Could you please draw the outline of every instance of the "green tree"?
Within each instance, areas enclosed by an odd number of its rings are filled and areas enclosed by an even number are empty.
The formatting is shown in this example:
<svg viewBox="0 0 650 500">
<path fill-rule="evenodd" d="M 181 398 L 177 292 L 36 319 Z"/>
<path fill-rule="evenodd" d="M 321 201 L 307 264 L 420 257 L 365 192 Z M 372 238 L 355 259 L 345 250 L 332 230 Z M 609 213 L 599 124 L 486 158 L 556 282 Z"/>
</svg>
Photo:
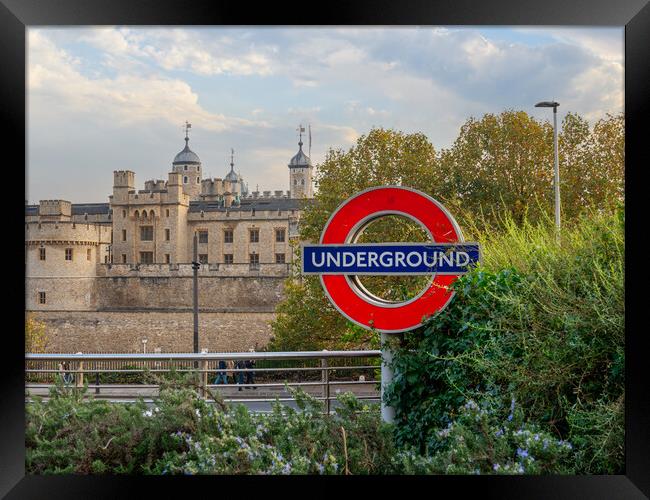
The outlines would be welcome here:
<svg viewBox="0 0 650 500">
<path fill-rule="evenodd" d="M 25 328 L 25 352 L 36 353 L 40 353 L 45 352 L 47 344 L 47 334 L 45 326 L 43 322 L 37 320 L 30 314 L 26 315 Z"/>
<path fill-rule="evenodd" d="M 552 216 L 554 208 L 553 129 L 549 122 L 539 122 L 522 111 L 504 111 L 498 115 L 486 114 L 479 120 L 470 117 L 461 128 L 458 137 L 451 147 L 440 152 L 439 167 L 444 182 L 443 191 L 450 202 L 459 208 L 459 223 L 481 213 L 490 224 L 498 223 L 507 212 L 519 224 L 526 218 L 530 221 Z M 564 117 L 558 137 L 562 220 L 569 223 L 590 208 L 611 208 L 623 199 L 624 140 L 623 115 L 609 115 L 596 123 L 591 130 L 585 119 L 574 113 L 569 113 Z"/>
</svg>

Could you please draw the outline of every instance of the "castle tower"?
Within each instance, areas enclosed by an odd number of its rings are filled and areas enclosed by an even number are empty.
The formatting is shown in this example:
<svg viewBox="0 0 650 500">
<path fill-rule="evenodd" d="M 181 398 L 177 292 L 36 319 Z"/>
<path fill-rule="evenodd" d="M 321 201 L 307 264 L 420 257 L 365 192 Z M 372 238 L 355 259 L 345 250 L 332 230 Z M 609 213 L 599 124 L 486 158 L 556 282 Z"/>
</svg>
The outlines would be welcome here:
<svg viewBox="0 0 650 500">
<path fill-rule="evenodd" d="M 201 191 L 201 161 L 197 154 L 192 151 L 189 147 L 189 130 L 192 125 L 186 121 L 185 128 L 185 148 L 177 154 L 173 161 L 173 172 L 181 174 L 181 178 L 183 187 L 183 192 L 190 196 L 190 200 L 199 200 Z"/>
<path fill-rule="evenodd" d="M 312 179 L 313 169 L 310 159 L 302 150 L 303 143 L 302 140 L 302 134 L 305 130 L 301 125 L 299 128 L 300 139 L 299 137 L 299 151 L 290 161 L 288 165 L 290 174 L 290 198 L 313 198 L 313 193 Z"/>
<path fill-rule="evenodd" d="M 229 172 L 224 178 L 223 182 L 224 188 L 224 201 L 225 207 L 228 207 L 239 204 L 241 192 L 240 176 L 234 171 L 234 149 L 231 149 L 231 159 L 230 166 L 231 168 Z"/>
</svg>

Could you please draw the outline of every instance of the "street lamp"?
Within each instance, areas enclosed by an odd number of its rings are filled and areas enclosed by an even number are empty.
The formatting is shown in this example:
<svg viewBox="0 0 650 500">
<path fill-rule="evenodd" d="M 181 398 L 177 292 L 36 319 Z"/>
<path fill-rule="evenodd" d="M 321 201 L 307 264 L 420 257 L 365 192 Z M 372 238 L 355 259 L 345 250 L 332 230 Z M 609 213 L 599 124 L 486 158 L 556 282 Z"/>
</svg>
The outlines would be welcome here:
<svg viewBox="0 0 650 500">
<path fill-rule="evenodd" d="M 554 169 L 555 179 L 554 183 L 555 189 L 555 225 L 557 230 L 557 234 L 559 235 L 560 227 L 560 199 L 559 176 L 558 140 L 557 129 L 557 108 L 560 104 L 554 101 L 543 101 L 536 104 L 535 107 L 553 108 L 554 139 Z"/>
</svg>

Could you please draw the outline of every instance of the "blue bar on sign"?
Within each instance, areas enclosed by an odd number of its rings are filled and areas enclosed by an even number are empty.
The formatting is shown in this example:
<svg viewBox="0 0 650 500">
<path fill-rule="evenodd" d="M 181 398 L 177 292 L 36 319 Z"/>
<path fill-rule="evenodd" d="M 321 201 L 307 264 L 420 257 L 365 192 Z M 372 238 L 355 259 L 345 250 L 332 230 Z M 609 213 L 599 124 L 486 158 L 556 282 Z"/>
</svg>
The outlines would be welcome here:
<svg viewBox="0 0 650 500">
<path fill-rule="evenodd" d="M 400 243 L 391 243 L 387 244 L 309 245 L 303 245 L 302 266 L 302 274 L 354 274 L 358 275 L 423 274 L 463 274 L 480 261 L 480 249 L 478 243 L 422 244 Z"/>
</svg>

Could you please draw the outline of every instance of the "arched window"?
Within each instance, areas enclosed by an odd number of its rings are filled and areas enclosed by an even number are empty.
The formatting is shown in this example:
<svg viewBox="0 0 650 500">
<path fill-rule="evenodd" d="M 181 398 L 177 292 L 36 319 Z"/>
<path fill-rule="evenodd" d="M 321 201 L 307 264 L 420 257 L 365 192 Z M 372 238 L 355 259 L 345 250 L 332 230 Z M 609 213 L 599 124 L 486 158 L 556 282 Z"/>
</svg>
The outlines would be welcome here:
<svg viewBox="0 0 650 500">
<path fill-rule="evenodd" d="M 123 218 L 126 218 L 126 210 L 122 210 Z"/>
<path fill-rule="evenodd" d="M 301 185 L 305 186 L 303 185 L 305 185 L 305 181 L 303 178 L 301 181 Z"/>
<path fill-rule="evenodd" d="M 147 219 L 147 214 L 146 210 L 143 210 L 142 215 L 143 218 L 146 219 Z"/>
<path fill-rule="evenodd" d="M 184 184 L 187 184 L 188 182 L 188 177 L 186 176 L 184 176 Z"/>
<path fill-rule="evenodd" d="M 152 209 L 150 212 L 150 218 L 153 219 L 155 218 L 155 213 Z"/>
<path fill-rule="evenodd" d="M 200 183 L 200 177 L 197 177 L 196 180 L 197 184 Z"/>
<path fill-rule="evenodd" d="M 134 216 L 136 219 L 139 218 L 139 212 L 137 209 L 134 214 Z"/>
<path fill-rule="evenodd" d="M 184 168 L 185 171 L 189 170 L 188 169 L 188 165 L 185 165 Z"/>
<path fill-rule="evenodd" d="M 170 212 L 169 209 L 166 209 L 166 217 L 169 217 L 170 216 Z"/>
</svg>

